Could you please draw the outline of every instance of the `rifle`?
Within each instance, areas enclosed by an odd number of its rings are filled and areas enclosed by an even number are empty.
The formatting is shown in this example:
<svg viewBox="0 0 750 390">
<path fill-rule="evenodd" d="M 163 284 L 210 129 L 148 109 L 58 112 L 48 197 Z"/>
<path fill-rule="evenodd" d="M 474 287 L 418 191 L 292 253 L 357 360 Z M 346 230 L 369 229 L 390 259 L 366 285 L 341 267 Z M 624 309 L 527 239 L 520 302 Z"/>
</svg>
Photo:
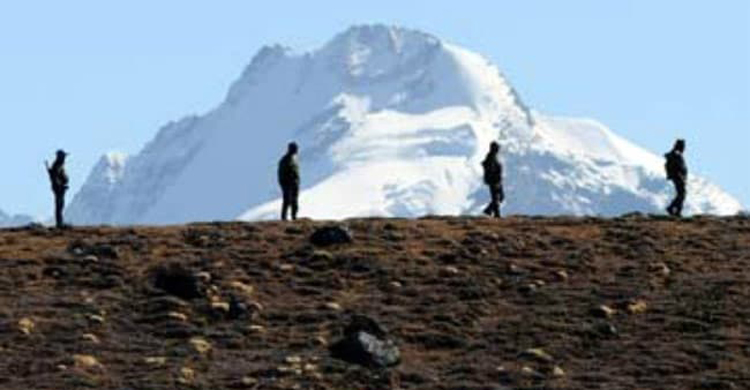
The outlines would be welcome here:
<svg viewBox="0 0 750 390">
<path fill-rule="evenodd" d="M 53 187 L 57 187 L 57 178 L 55 177 L 53 169 L 50 166 L 47 160 L 45 160 L 44 164 L 45 164 L 46 171 L 47 170 L 50 181 Z"/>
</svg>

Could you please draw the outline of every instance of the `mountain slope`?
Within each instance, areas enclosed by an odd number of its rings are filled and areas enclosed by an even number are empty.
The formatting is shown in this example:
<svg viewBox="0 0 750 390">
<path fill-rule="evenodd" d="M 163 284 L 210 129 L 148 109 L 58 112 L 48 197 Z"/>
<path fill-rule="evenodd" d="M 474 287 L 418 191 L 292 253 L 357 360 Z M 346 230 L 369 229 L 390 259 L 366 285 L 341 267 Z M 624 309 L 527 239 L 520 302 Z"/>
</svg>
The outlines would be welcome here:
<svg viewBox="0 0 750 390">
<path fill-rule="evenodd" d="M 298 54 L 279 46 L 263 47 L 230 90 L 225 101 L 210 113 L 166 125 L 141 152 L 127 160 L 115 180 L 99 165 L 72 203 L 69 214 L 74 223 L 176 223 L 199 220 L 260 219 L 276 217 L 279 193 L 275 181 L 275 165 L 289 140 L 297 140 L 303 148 L 300 157 L 303 172 L 302 215 L 317 218 L 339 218 L 370 215 L 399 216 L 476 213 L 487 198 L 481 185 L 480 162 L 490 141 L 500 139 L 507 168 L 507 212 L 545 214 L 617 214 L 631 210 L 660 211 L 670 194 L 657 157 L 629 143 L 594 121 L 547 117 L 529 110 L 496 67 L 480 56 L 417 31 L 381 26 L 356 26 L 340 34 L 319 50 Z M 741 209 L 737 201 L 701 179 L 692 179 L 687 211 L 730 214 Z"/>
<path fill-rule="evenodd" d="M 0 228 L 8 227 L 12 227 L 25 225 L 34 221 L 31 217 L 24 215 L 10 215 L 0 210 Z"/>
</svg>

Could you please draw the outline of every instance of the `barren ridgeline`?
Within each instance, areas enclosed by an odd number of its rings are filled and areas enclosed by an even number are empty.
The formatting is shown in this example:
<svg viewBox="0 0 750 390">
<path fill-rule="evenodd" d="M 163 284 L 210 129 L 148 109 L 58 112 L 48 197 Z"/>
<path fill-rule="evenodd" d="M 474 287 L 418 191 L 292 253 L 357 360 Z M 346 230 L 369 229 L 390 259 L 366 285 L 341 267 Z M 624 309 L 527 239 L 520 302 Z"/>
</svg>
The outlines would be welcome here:
<svg viewBox="0 0 750 390">
<path fill-rule="evenodd" d="M 742 389 L 750 387 L 750 312 L 747 303 L 750 298 L 750 220 L 746 217 L 695 217 L 682 220 L 633 215 L 614 219 L 517 217 L 499 220 L 473 218 L 361 219 L 334 223 L 344 230 L 320 231 L 331 223 L 302 220 L 292 224 L 278 222 L 198 224 L 166 227 L 101 228 L 83 227 L 61 231 L 35 227 L 0 230 L 0 389 L 186 389 L 520 389 L 543 388 L 580 389 Z M 355 318 L 388 348 L 398 349 L 380 360 L 355 360 L 333 347 L 344 340 Z"/>
</svg>

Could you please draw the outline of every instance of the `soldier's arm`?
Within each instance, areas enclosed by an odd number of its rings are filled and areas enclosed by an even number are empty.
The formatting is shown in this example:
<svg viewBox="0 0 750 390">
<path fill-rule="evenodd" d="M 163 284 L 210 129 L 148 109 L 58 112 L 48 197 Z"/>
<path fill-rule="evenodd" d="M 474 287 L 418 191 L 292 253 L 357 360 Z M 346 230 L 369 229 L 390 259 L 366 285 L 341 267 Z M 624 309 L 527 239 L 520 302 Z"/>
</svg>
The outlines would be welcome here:
<svg viewBox="0 0 750 390">
<path fill-rule="evenodd" d="M 683 176 L 683 178 L 686 178 L 688 173 L 687 165 L 684 159 L 685 158 L 681 156 L 680 163 L 681 172 Z"/>
<path fill-rule="evenodd" d="M 295 159 L 292 164 L 292 170 L 294 177 L 298 182 L 300 178 L 300 171 L 298 162 Z"/>
</svg>

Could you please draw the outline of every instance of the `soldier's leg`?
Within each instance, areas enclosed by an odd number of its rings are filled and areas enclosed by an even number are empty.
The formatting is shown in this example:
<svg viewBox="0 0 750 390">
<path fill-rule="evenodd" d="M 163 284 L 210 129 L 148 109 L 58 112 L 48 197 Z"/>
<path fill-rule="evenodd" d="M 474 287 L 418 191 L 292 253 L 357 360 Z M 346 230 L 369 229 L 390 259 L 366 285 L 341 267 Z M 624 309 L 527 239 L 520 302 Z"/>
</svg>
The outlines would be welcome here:
<svg viewBox="0 0 750 390">
<path fill-rule="evenodd" d="M 500 184 L 497 189 L 497 218 L 501 217 L 501 205 L 504 200 L 505 197 L 503 188 Z"/>
<path fill-rule="evenodd" d="M 677 191 L 677 196 L 675 199 L 675 215 L 680 216 L 682 215 L 683 206 L 686 198 L 686 184 L 684 180 L 679 180 L 675 182 Z"/>
<path fill-rule="evenodd" d="M 55 199 L 55 215 L 56 227 L 58 228 L 62 228 L 63 226 L 63 222 L 62 211 L 64 204 L 63 205 L 64 201 L 62 194 L 58 193 L 54 193 Z"/>
<path fill-rule="evenodd" d="M 492 204 L 493 194 L 493 190 L 492 186 L 488 186 L 490 194 L 490 202 L 485 208 L 483 211 L 483 213 L 489 216 L 493 215 L 492 214 L 493 202 Z"/>
<path fill-rule="evenodd" d="M 281 218 L 283 221 L 287 220 L 287 211 L 289 207 L 289 189 L 285 187 L 282 187 L 282 203 Z"/>
<path fill-rule="evenodd" d="M 64 218 L 65 198 L 65 193 L 64 191 L 60 197 L 60 218 L 61 224 L 64 228 L 65 226 Z"/>
<path fill-rule="evenodd" d="M 492 215 L 497 218 L 501 217 L 500 216 L 500 187 L 498 186 L 492 186 Z"/>
<path fill-rule="evenodd" d="M 679 196 L 679 190 L 677 180 L 672 180 L 672 182 L 675 188 L 676 192 L 675 198 L 672 201 L 668 206 L 666 210 L 670 215 L 674 216 L 676 214 L 675 207 L 676 209 L 676 204 L 678 200 Z"/>
<path fill-rule="evenodd" d="M 298 202 L 299 192 L 299 188 L 300 187 L 296 186 L 292 188 L 291 193 L 291 202 L 290 202 L 292 217 L 293 221 L 297 219 L 297 217 L 299 207 Z"/>
</svg>

